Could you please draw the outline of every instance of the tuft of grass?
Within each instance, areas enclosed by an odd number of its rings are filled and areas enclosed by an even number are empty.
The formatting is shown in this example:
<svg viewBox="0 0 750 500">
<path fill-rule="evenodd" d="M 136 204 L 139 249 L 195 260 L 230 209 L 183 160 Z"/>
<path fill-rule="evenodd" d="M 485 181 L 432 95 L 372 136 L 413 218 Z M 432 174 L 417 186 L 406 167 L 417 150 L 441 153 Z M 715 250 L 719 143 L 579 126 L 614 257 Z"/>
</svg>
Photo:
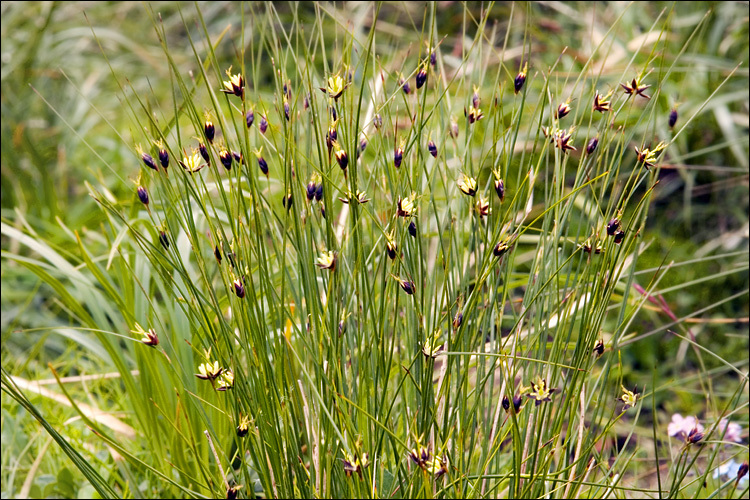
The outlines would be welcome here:
<svg viewBox="0 0 750 500">
<path fill-rule="evenodd" d="M 3 343 L 3 420 L 25 429 L 18 404 L 41 423 L 79 472 L 58 474 L 44 494 L 72 493 L 78 476 L 103 496 L 278 497 L 565 497 L 747 495 L 747 486 L 722 475 L 720 465 L 747 460 L 747 429 L 736 439 L 726 422 L 747 422 L 747 210 L 713 211 L 699 196 L 722 197 L 747 207 L 747 140 L 738 130 L 747 116 L 747 69 L 734 8 L 614 4 L 589 8 L 561 5 L 266 4 L 117 8 L 118 16 L 135 16 L 151 30 L 140 45 L 92 22 L 88 46 L 99 49 L 96 78 L 117 96 L 117 109 L 104 108 L 82 89 L 77 97 L 97 111 L 96 128 L 84 126 L 87 115 L 59 107 L 45 87 L 33 86 L 76 144 L 106 167 L 79 182 L 100 209 L 58 220 L 56 234 L 40 223 L 60 211 L 59 184 L 45 177 L 40 194 L 23 188 L 3 202 L 3 281 L 25 282 L 28 294 L 3 300 L 29 308 L 40 290 L 48 300 L 35 324 L 21 311 L 5 326 L 14 339 Z M 40 391 L 39 405 L 29 400 L 11 374 L 44 373 L 36 358 L 50 346 L 69 350 L 52 370 L 59 392 Z M 673 413 L 698 416 L 701 432 L 668 433 Z M 108 44 L 117 42 L 151 65 L 147 76 Z M 6 169 L 2 170 L 16 188 L 31 181 Z M 19 489 L 15 471 L 3 477 L 9 493 Z M 35 445 L 17 442 L 15 464 Z M 39 7 L 48 26 L 60 7 Z M 31 52 L 17 59 L 18 68 L 33 68 Z M 28 208 L 35 195 L 46 200 L 40 212 Z M 54 421 L 60 406 L 72 408 L 64 421 Z M 40 334 L 31 346 L 15 337 Z M 4 6 L 25 23 L 35 19 Z M 701 135 L 721 133 L 719 145 Z M 32 464 L 29 482 L 45 463 Z M 60 454 L 47 463 L 68 463 Z"/>
</svg>

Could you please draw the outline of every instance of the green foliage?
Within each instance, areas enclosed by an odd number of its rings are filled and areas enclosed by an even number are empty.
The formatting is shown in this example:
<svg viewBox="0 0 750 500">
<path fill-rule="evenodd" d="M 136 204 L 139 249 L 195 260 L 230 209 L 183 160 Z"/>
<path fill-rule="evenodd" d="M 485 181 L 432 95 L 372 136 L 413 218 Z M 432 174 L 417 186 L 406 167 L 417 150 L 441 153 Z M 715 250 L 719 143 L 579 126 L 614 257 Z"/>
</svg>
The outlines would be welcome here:
<svg viewBox="0 0 750 500">
<path fill-rule="evenodd" d="M 747 428 L 738 443 L 720 421 L 748 422 L 748 312 L 747 65 L 747 16 L 734 4 L 509 4 L 232 4 L 94 5 L 84 18 L 71 4 L 3 4 L 3 37 L 16 51 L 3 66 L 2 184 L 3 432 L 15 430 L 3 457 L 3 495 L 162 497 L 465 497 L 747 496 L 747 486 L 718 475 L 721 463 L 747 460 Z M 700 440 L 666 432 L 673 413 L 697 416 L 706 429 Z M 40 442 L 34 420 L 56 441 Z M 29 131 L 40 123 L 48 124 L 46 137 Z M 56 80 L 38 76 L 52 67 Z"/>
</svg>

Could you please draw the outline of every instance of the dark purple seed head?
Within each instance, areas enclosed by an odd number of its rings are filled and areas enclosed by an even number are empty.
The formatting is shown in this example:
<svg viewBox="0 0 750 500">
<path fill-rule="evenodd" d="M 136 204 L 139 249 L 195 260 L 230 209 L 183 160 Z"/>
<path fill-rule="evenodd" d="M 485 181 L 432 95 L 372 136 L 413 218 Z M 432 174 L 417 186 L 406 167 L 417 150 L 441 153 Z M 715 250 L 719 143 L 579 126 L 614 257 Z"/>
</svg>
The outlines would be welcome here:
<svg viewBox="0 0 750 500">
<path fill-rule="evenodd" d="M 670 129 L 674 127 L 677 121 L 678 117 L 678 113 L 676 108 L 673 108 L 670 112 L 668 122 Z"/>
<path fill-rule="evenodd" d="M 165 232 L 164 231 L 160 231 L 160 235 L 159 236 L 160 242 L 165 249 L 168 249 L 170 245 L 169 240 Z"/>
<path fill-rule="evenodd" d="M 412 237 L 416 237 L 417 233 L 417 229 L 416 225 L 414 221 L 411 221 L 408 227 L 408 231 L 409 233 Z"/>
<path fill-rule="evenodd" d="M 142 153 L 141 157 L 144 164 L 154 170 L 158 170 L 153 158 L 150 154 L 146 153 Z"/>
<path fill-rule="evenodd" d="M 137 194 L 139 199 L 144 205 L 148 205 L 149 203 L 149 198 L 148 193 L 145 187 L 143 186 L 138 186 L 137 190 Z"/>
<path fill-rule="evenodd" d="M 261 156 L 259 157 L 258 158 L 258 164 L 261 170 L 264 175 L 268 176 L 269 170 L 268 165 L 265 159 Z"/>
<path fill-rule="evenodd" d="M 204 125 L 204 130 L 206 137 L 210 144 L 211 143 L 212 143 L 215 136 L 215 128 L 214 124 L 210 121 L 206 121 Z"/>
<path fill-rule="evenodd" d="M 199 150 L 202 157 L 206 163 L 210 165 L 210 157 L 206 145 L 200 142 L 199 146 Z"/>
<path fill-rule="evenodd" d="M 425 83 L 427 79 L 427 73 L 426 68 L 422 67 L 418 72 L 416 76 L 416 85 L 417 89 L 420 89 Z"/>
<path fill-rule="evenodd" d="M 231 154 L 228 150 L 222 150 L 219 155 L 222 164 L 227 170 L 231 170 L 232 162 L 233 158 Z"/>
<path fill-rule="evenodd" d="M 595 151 L 598 145 L 598 137 L 593 137 L 588 143 L 586 147 L 586 152 L 589 156 L 590 155 Z"/>
<path fill-rule="evenodd" d="M 313 182 L 311 181 L 307 186 L 306 190 L 306 194 L 309 201 L 311 201 L 315 198 L 315 194 L 317 189 L 317 185 Z"/>
<path fill-rule="evenodd" d="M 316 201 L 322 201 L 323 197 L 323 185 L 322 183 L 318 185 L 317 184 L 317 188 L 315 192 L 315 197 Z"/>
<path fill-rule="evenodd" d="M 607 234 L 610 236 L 614 236 L 617 231 L 620 225 L 620 220 L 617 218 L 613 218 L 608 222 L 607 229 Z"/>
<path fill-rule="evenodd" d="M 265 134 L 266 131 L 268 126 L 268 122 L 265 116 L 261 115 L 260 123 L 259 127 L 262 134 Z"/>
<path fill-rule="evenodd" d="M 436 158 L 438 153 L 437 148 L 435 143 L 431 138 L 428 143 L 428 149 L 431 155 L 435 158 Z"/>
<path fill-rule="evenodd" d="M 614 236 L 614 241 L 616 244 L 620 244 L 623 240 L 625 235 L 625 232 L 621 230 L 620 230 L 616 232 Z"/>
<path fill-rule="evenodd" d="M 159 160 L 161 165 L 164 169 L 167 169 L 169 165 L 169 156 L 168 152 L 164 149 L 160 149 L 158 153 Z"/>
<path fill-rule="evenodd" d="M 248 110 L 246 114 L 246 122 L 247 128 L 251 127 L 254 121 L 254 114 L 253 110 Z"/>
<path fill-rule="evenodd" d="M 505 190 L 504 181 L 501 179 L 496 179 L 494 183 L 496 193 L 501 203 L 504 201 L 505 195 Z"/>
</svg>

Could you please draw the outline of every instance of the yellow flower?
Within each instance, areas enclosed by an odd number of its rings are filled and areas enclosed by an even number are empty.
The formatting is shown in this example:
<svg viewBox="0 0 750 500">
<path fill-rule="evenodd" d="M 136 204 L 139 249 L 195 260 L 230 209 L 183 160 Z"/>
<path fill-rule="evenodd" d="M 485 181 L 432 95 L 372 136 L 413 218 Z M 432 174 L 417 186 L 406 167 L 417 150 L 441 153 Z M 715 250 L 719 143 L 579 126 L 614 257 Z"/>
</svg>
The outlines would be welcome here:
<svg viewBox="0 0 750 500">
<path fill-rule="evenodd" d="M 436 358 L 442 349 L 444 343 L 440 342 L 440 338 L 442 334 L 440 330 L 436 329 L 433 336 L 427 338 L 423 346 L 422 351 L 425 357 Z"/>
<path fill-rule="evenodd" d="M 215 389 L 218 391 L 225 391 L 233 388 L 234 382 L 234 373 L 230 370 L 226 370 L 222 372 L 221 377 L 218 381 L 218 387 Z"/>
<path fill-rule="evenodd" d="M 237 437 L 243 437 L 247 434 L 249 430 L 250 422 L 247 416 L 241 416 L 240 421 L 236 429 Z"/>
<path fill-rule="evenodd" d="M 194 173 L 199 171 L 206 166 L 202 156 L 197 150 L 193 150 L 192 154 L 185 157 L 183 159 L 180 163 L 182 167 L 190 173 Z"/>
<path fill-rule="evenodd" d="M 411 196 L 404 199 L 399 198 L 397 205 L 398 209 L 397 214 L 401 217 L 410 217 L 416 214 L 416 208 L 414 203 L 416 196 L 413 192 Z"/>
<path fill-rule="evenodd" d="M 650 97 L 644 93 L 646 89 L 650 87 L 650 85 L 642 85 L 640 78 L 633 78 L 631 84 L 619 84 L 624 88 L 626 95 L 640 95 L 646 99 L 650 99 Z"/>
<path fill-rule="evenodd" d="M 212 363 L 209 361 L 205 363 L 202 363 L 199 367 L 199 374 L 196 374 L 196 378 L 197 377 L 204 380 L 213 380 L 220 376 L 223 371 L 223 368 L 220 368 L 218 360 Z"/>
<path fill-rule="evenodd" d="M 335 272 L 337 260 L 337 254 L 333 251 L 329 251 L 321 254 L 316 264 L 319 268 L 324 269 L 328 269 Z"/>
<path fill-rule="evenodd" d="M 332 99 L 337 100 L 341 96 L 348 85 L 342 77 L 338 73 L 329 77 L 327 81 L 327 88 L 319 88 L 324 92 L 326 92 Z"/>
<path fill-rule="evenodd" d="M 488 199 L 482 196 L 480 196 L 476 204 L 476 210 L 479 215 L 480 219 L 481 219 L 485 216 L 489 215 L 491 212 L 490 204 Z"/>
<path fill-rule="evenodd" d="M 458 187 L 461 192 L 469 196 L 475 196 L 477 189 L 477 183 L 475 179 L 466 175 L 467 174 L 462 174 L 462 176 L 457 182 Z"/>
<path fill-rule="evenodd" d="M 636 392 L 627 390 L 624 386 L 622 386 L 623 394 L 618 400 L 624 403 L 623 410 L 624 411 L 635 406 L 639 395 Z"/>
<path fill-rule="evenodd" d="M 242 99 L 244 99 L 244 80 L 241 74 L 236 74 L 234 76 L 231 72 L 231 67 L 226 71 L 226 75 L 229 77 L 229 81 L 223 81 L 224 88 L 219 90 L 222 92 L 236 95 Z"/>
<path fill-rule="evenodd" d="M 556 390 L 556 388 L 549 388 L 545 379 L 538 377 L 536 381 L 531 383 L 531 391 L 527 395 L 528 398 L 534 399 L 537 406 L 544 401 L 551 401 L 551 396 Z"/>
</svg>

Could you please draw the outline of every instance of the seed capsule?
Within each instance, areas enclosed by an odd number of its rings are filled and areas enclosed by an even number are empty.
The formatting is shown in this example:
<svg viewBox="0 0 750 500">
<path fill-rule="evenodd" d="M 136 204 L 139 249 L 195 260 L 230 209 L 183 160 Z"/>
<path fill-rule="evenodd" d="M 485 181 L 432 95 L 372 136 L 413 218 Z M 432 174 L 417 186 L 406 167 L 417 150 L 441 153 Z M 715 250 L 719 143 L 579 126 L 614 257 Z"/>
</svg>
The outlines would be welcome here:
<svg viewBox="0 0 750 500">
<path fill-rule="evenodd" d="M 568 101 L 564 103 L 560 104 L 557 109 L 556 116 L 557 119 L 561 119 L 567 115 L 568 115 L 571 110 L 571 106 L 570 108 Z"/>
<path fill-rule="evenodd" d="M 678 118 L 678 113 L 676 108 L 672 108 L 672 109 L 669 114 L 668 124 L 669 124 L 670 129 L 674 128 Z"/>
<path fill-rule="evenodd" d="M 404 79 L 403 75 L 402 74 L 399 78 L 398 83 L 402 88 L 404 93 L 408 95 L 411 91 L 411 89 L 410 85 L 408 81 Z"/>
<path fill-rule="evenodd" d="M 463 315 L 461 311 L 459 310 L 455 315 L 453 319 L 452 324 L 453 328 L 457 330 L 461 325 L 463 320 Z"/>
<path fill-rule="evenodd" d="M 231 153 L 234 160 L 236 162 L 239 164 L 243 164 L 244 163 L 244 159 L 241 153 L 240 153 L 233 151 Z"/>
<path fill-rule="evenodd" d="M 284 112 L 286 120 L 289 121 L 290 119 L 290 107 L 288 101 L 285 100 L 283 104 Z"/>
<path fill-rule="evenodd" d="M 199 151 L 202 157 L 206 163 L 210 165 L 210 157 L 208 151 L 204 143 L 199 143 Z"/>
<path fill-rule="evenodd" d="M 598 358 L 602 356 L 604 352 L 604 344 L 603 342 L 600 338 L 596 343 L 593 349 L 593 352 L 596 356 Z"/>
<path fill-rule="evenodd" d="M 170 245 L 169 240 L 165 232 L 162 229 L 159 236 L 160 242 L 165 249 L 168 249 Z"/>
<path fill-rule="evenodd" d="M 215 136 L 215 128 L 214 124 L 210 121 L 206 121 L 204 125 L 204 130 L 206 137 L 210 144 L 211 143 L 212 143 Z"/>
<path fill-rule="evenodd" d="M 417 233 L 417 229 L 416 225 L 414 221 L 411 221 L 408 227 L 408 231 L 409 233 L 412 237 L 416 237 Z"/>
<path fill-rule="evenodd" d="M 158 170 L 153 158 L 150 154 L 144 152 L 141 156 L 142 160 L 146 166 L 147 166 L 154 170 Z"/>
<path fill-rule="evenodd" d="M 309 201 L 312 201 L 315 197 L 316 192 L 317 190 L 317 186 L 315 182 L 311 180 L 308 184 L 306 190 L 307 197 Z"/>
<path fill-rule="evenodd" d="M 415 286 L 413 282 L 405 280 L 399 280 L 399 283 L 401 287 L 406 293 L 410 295 L 414 294 L 415 288 Z"/>
<path fill-rule="evenodd" d="M 259 128 L 262 134 L 265 134 L 266 131 L 268 126 L 268 122 L 265 116 L 261 115 L 260 123 Z"/>
<path fill-rule="evenodd" d="M 335 151 L 334 154 L 339 165 L 342 170 L 346 170 L 348 166 L 348 155 L 345 150 L 341 149 L 338 144 L 334 142 Z"/>
<path fill-rule="evenodd" d="M 390 259 L 392 260 L 396 258 L 397 254 L 397 244 L 393 241 L 389 239 L 387 239 L 386 243 L 386 247 L 387 253 Z"/>
<path fill-rule="evenodd" d="M 518 94 L 526 81 L 528 68 L 528 62 L 526 62 L 523 68 L 514 79 L 514 94 Z"/>
<path fill-rule="evenodd" d="M 598 137 L 593 137 L 588 143 L 586 147 L 586 152 L 589 156 L 590 155 L 595 151 L 598 145 Z"/>
<path fill-rule="evenodd" d="M 494 183 L 495 189 L 498 197 L 501 203 L 504 201 L 505 195 L 505 190 L 504 181 L 501 179 L 496 179 Z"/>
<path fill-rule="evenodd" d="M 214 255 L 218 263 L 221 264 L 222 258 L 221 250 L 220 249 L 218 244 L 215 246 Z"/>
<path fill-rule="evenodd" d="M 425 83 L 427 78 L 427 74 L 426 67 L 421 67 L 423 68 L 420 68 L 416 76 L 416 85 L 417 89 L 420 89 Z"/>
<path fill-rule="evenodd" d="M 614 241 L 616 244 L 620 244 L 623 240 L 625 235 L 625 232 L 621 230 L 620 230 L 616 232 L 614 236 Z"/>
<path fill-rule="evenodd" d="M 245 297 L 245 288 L 242 282 L 239 278 L 238 278 L 233 281 L 233 287 L 236 295 L 241 299 Z"/>
<path fill-rule="evenodd" d="M 373 125 L 374 125 L 376 129 L 380 129 L 382 125 L 382 118 L 380 114 L 376 114 L 373 119 Z"/>
<path fill-rule="evenodd" d="M 220 159 L 221 162 L 226 169 L 227 170 L 231 170 L 231 167 L 233 158 L 231 154 L 228 150 L 222 150 L 219 155 Z"/>
<path fill-rule="evenodd" d="M 246 124 L 247 128 L 251 127 L 254 121 L 254 114 L 253 110 L 248 110 L 246 114 Z"/>
<path fill-rule="evenodd" d="M 321 181 L 320 185 L 319 183 L 315 192 L 315 199 L 320 202 L 323 198 L 323 185 Z"/>
<path fill-rule="evenodd" d="M 430 55 L 430 65 L 433 67 L 437 66 L 436 65 L 436 52 L 437 51 L 433 50 Z"/>
<path fill-rule="evenodd" d="M 394 165 L 396 168 L 400 168 L 402 162 L 404 150 L 403 148 L 403 144 L 401 144 L 395 149 L 394 154 Z"/>
<path fill-rule="evenodd" d="M 167 169 L 169 165 L 169 156 L 168 152 L 164 149 L 160 149 L 158 153 L 159 160 L 161 165 L 164 169 Z"/>
<path fill-rule="evenodd" d="M 438 151 L 435 143 L 431 138 L 428 143 L 428 149 L 431 155 L 435 158 L 437 157 Z"/>
<path fill-rule="evenodd" d="M 614 218 L 609 221 L 609 222 L 607 226 L 607 234 L 611 236 L 615 235 L 620 225 L 620 221 L 618 218 Z"/>
<path fill-rule="evenodd" d="M 148 193 L 145 187 L 143 186 L 138 186 L 137 190 L 137 194 L 139 199 L 144 205 L 148 206 L 149 202 L 149 198 Z"/>
<path fill-rule="evenodd" d="M 508 240 L 503 240 L 496 245 L 493 250 L 493 254 L 497 257 L 502 257 L 508 251 L 510 247 L 509 242 Z"/>
<path fill-rule="evenodd" d="M 292 194 L 293 193 L 289 192 L 282 199 L 282 204 L 287 210 L 288 211 L 290 210 L 293 204 L 293 199 Z"/>
</svg>

